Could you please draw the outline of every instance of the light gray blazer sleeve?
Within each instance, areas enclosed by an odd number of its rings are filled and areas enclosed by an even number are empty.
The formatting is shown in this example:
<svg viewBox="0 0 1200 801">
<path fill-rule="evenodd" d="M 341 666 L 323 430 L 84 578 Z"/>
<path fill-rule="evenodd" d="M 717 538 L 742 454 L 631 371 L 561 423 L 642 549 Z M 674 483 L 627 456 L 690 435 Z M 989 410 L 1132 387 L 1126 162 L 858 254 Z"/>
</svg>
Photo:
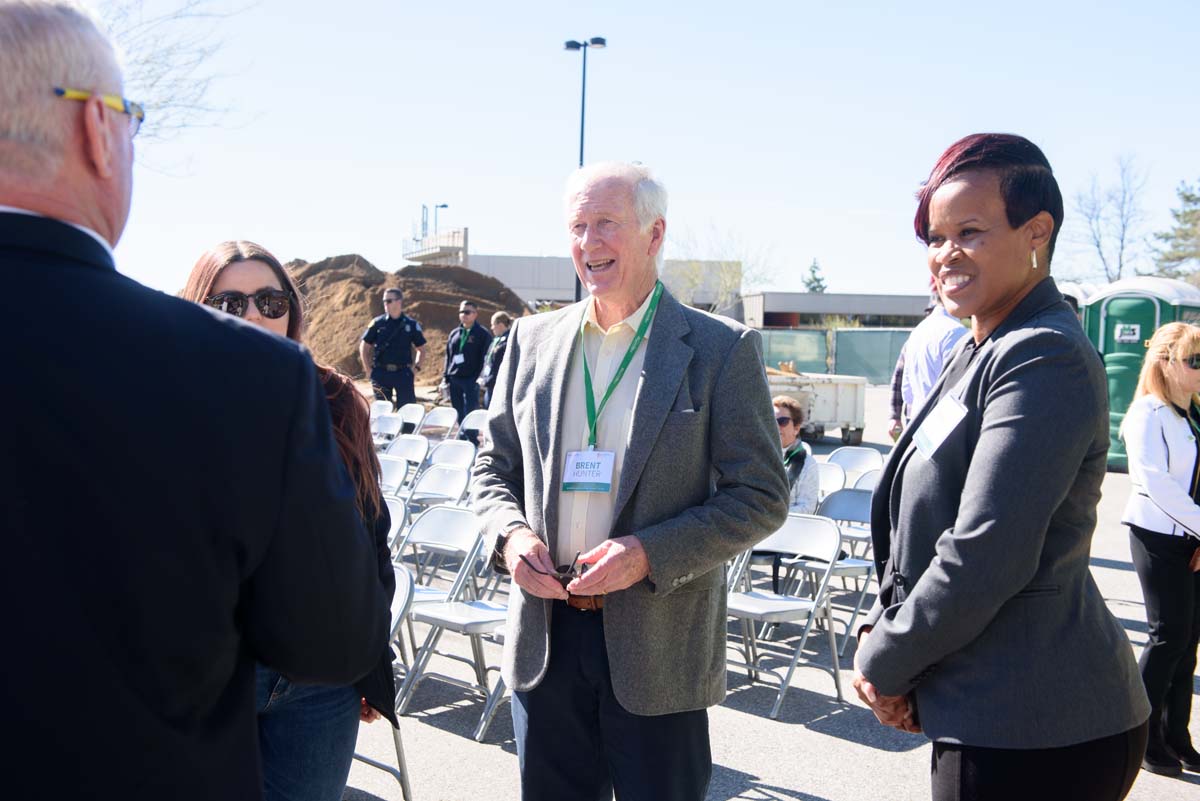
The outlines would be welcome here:
<svg viewBox="0 0 1200 801">
<path fill-rule="evenodd" d="M 495 386 L 487 420 L 487 443 L 478 456 L 473 473 L 472 492 L 472 506 L 481 512 L 485 542 L 485 553 L 493 553 L 498 536 L 517 523 L 528 525 L 523 505 L 524 493 L 524 469 L 521 461 L 522 449 L 513 411 L 512 388 L 522 349 L 520 319 L 514 321 L 509 335 L 506 357 L 501 363 L 501 370 Z M 497 569 L 504 570 L 504 565 L 494 564 Z"/>
<path fill-rule="evenodd" d="M 1026 586 L 1038 569 L 1050 517 L 1064 500 L 1094 437 L 1089 425 L 1107 406 L 1106 398 L 1095 396 L 1095 387 L 1071 342 L 1052 330 L 1040 329 L 1025 333 L 989 366 L 989 384 L 982 409 L 969 412 L 982 415 L 977 446 L 971 459 L 954 527 L 942 533 L 936 543 L 936 557 L 902 603 L 872 610 L 874 628 L 861 645 L 857 660 L 860 670 L 885 695 L 909 693 L 928 668 L 971 642 L 987 627 L 1002 606 Z M 1063 387 L 1081 388 L 1082 394 L 1062 392 Z"/>
</svg>

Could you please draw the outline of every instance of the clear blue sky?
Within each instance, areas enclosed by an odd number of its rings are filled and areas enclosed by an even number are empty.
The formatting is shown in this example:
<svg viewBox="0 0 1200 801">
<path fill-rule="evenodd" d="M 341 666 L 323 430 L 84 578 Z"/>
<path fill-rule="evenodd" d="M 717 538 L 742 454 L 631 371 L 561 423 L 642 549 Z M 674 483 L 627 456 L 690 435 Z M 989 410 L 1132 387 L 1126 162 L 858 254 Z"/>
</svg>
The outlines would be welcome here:
<svg viewBox="0 0 1200 801">
<path fill-rule="evenodd" d="M 652 166 L 671 192 L 667 256 L 679 255 L 681 232 L 699 257 L 732 258 L 768 253 L 772 276 L 766 288 L 797 291 L 810 260 L 819 258 L 830 292 L 920 292 L 925 285 L 924 252 L 912 235 L 913 192 L 943 148 L 962 135 L 987 129 L 1027 135 L 1047 152 L 1068 201 L 1068 219 L 1054 272 L 1078 277 L 1094 269 L 1094 258 L 1070 244 L 1072 196 L 1096 175 L 1113 177 L 1118 154 L 1132 154 L 1149 176 L 1143 197 L 1149 232 L 1167 227 L 1178 181 L 1200 179 L 1200 104 L 1196 42 L 1200 41 L 1200 5 L 1192 0 L 1169 2 L 822 3 L 810 2 L 400 2 L 262 0 L 222 23 L 211 102 L 231 108 L 218 127 L 189 129 L 169 143 L 141 142 L 132 215 L 117 254 L 122 271 L 152 286 L 175 292 L 204 248 L 230 237 L 255 239 L 285 260 L 357 252 L 386 271 L 402 267 L 401 247 L 426 204 L 443 203 L 440 227 L 469 226 L 473 253 L 567 255 L 560 186 L 578 158 L 580 54 L 563 51 L 562 41 L 604 35 L 609 48 L 588 53 L 586 159 L 640 160 Z"/>
</svg>

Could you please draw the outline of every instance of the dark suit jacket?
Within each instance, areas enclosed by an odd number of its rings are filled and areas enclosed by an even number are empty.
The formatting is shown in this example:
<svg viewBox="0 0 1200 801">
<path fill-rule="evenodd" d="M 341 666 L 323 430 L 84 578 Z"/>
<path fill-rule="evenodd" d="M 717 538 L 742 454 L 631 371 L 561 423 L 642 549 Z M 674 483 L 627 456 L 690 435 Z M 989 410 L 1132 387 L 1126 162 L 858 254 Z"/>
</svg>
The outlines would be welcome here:
<svg viewBox="0 0 1200 801">
<path fill-rule="evenodd" d="M 248 799 L 260 797 L 253 677 L 255 659 L 299 681 L 350 684 L 372 668 L 386 644 L 389 621 L 374 548 L 355 508 L 353 487 L 335 448 L 326 402 L 310 358 L 301 347 L 235 319 L 146 288 L 118 274 L 104 248 L 84 232 L 54 220 L 0 212 L 0 341 L 3 352 L 4 433 L 0 435 L 0 508 L 5 552 L 0 571 L 0 604 L 5 611 L 2 693 L 10 773 L 6 794 L 13 798 Z"/>
<path fill-rule="evenodd" d="M 865 621 L 875 626 L 856 656 L 861 671 L 886 695 L 914 692 L 924 732 L 933 740 L 985 747 L 1030 749 L 1066 746 L 1124 732 L 1146 720 L 1149 708 L 1127 636 L 1109 611 L 1089 571 L 1089 555 L 1109 441 L 1106 385 L 1102 363 L 1051 278 L 1037 285 L 979 347 L 969 370 L 950 378 L 971 339 L 962 342 L 929 399 L 898 440 L 872 499 L 872 532 L 880 582 L 879 598 Z M 928 459 L 917 450 L 913 439 L 946 396 L 956 398 L 967 411 Z"/>
</svg>

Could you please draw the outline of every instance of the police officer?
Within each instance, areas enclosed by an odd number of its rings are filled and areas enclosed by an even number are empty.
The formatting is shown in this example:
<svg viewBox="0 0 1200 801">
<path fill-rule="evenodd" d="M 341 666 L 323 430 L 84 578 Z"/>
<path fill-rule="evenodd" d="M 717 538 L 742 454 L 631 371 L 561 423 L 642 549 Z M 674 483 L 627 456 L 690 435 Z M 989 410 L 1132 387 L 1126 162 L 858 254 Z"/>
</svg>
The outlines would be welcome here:
<svg viewBox="0 0 1200 801">
<path fill-rule="evenodd" d="M 460 303 L 459 313 L 460 325 L 448 335 L 444 372 L 444 376 L 449 388 L 452 406 L 457 410 L 459 422 L 479 405 L 479 387 L 476 382 L 483 369 L 485 356 L 492 340 L 491 334 L 477 322 L 477 307 L 472 301 L 465 300 Z"/>
<path fill-rule="evenodd" d="M 402 313 L 402 289 L 390 288 L 383 292 L 384 314 L 373 319 L 363 336 L 360 345 L 360 357 L 365 371 L 369 376 L 377 399 L 392 401 L 394 410 L 407 403 L 415 403 L 414 369 L 419 366 L 426 341 L 419 322 Z"/>
</svg>

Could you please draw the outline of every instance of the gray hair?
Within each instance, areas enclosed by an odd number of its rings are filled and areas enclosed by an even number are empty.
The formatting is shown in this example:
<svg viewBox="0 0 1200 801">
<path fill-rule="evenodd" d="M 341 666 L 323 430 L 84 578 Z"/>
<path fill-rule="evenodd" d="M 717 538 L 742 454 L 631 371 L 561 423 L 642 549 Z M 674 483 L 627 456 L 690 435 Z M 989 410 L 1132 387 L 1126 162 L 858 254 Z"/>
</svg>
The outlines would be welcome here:
<svg viewBox="0 0 1200 801">
<path fill-rule="evenodd" d="M 615 179 L 627 182 L 632 187 L 634 210 L 639 224 L 644 232 L 659 218 L 665 219 L 668 205 L 668 195 L 666 187 L 654 177 L 649 167 L 638 162 L 605 161 L 587 165 L 574 171 L 567 179 L 563 203 L 569 205 L 572 199 L 587 186 L 608 179 Z M 660 247 L 656 257 L 656 267 L 661 271 L 663 263 L 665 247 Z"/>
<path fill-rule="evenodd" d="M 66 0 L 0 0 L 0 87 L 0 164 L 26 178 L 49 178 L 57 170 L 72 130 L 71 106 L 78 105 L 61 100 L 52 93 L 55 86 L 96 92 L 119 93 L 123 90 L 119 55 L 92 12 L 77 2 Z"/>
</svg>

